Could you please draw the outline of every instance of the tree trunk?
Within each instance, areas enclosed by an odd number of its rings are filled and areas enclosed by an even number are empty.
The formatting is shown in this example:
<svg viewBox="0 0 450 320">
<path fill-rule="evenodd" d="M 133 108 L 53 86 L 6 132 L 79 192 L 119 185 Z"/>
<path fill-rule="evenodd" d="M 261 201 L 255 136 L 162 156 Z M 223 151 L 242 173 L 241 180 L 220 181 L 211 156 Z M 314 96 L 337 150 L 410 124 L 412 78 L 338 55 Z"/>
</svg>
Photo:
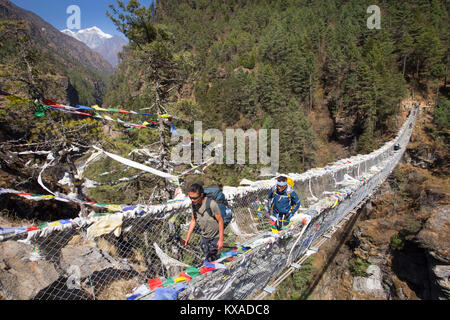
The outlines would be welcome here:
<svg viewBox="0 0 450 320">
<path fill-rule="evenodd" d="M 405 78 L 406 63 L 407 58 L 406 54 L 403 59 L 403 78 Z"/>
<path fill-rule="evenodd" d="M 448 67 L 446 64 L 445 69 L 445 73 L 444 88 L 448 87 L 447 86 L 448 74 Z"/>
<path fill-rule="evenodd" d="M 77 170 L 69 154 L 67 154 L 66 158 L 68 164 L 72 171 L 71 176 L 74 182 L 75 191 L 76 191 L 78 199 L 84 201 L 84 196 L 82 191 L 82 187 L 80 183 L 76 183 L 75 180 L 75 175 L 77 171 Z M 86 207 L 83 203 L 79 203 L 80 205 L 80 217 L 87 217 L 88 213 L 88 211 Z"/>
<path fill-rule="evenodd" d="M 166 132 L 163 118 L 161 118 L 162 113 L 163 115 L 162 109 L 159 91 L 160 87 L 158 80 L 156 83 L 156 103 L 155 103 L 157 111 L 159 125 L 160 135 L 160 167 L 163 172 L 169 172 L 169 162 L 168 158 L 169 152 L 169 147 L 167 143 L 167 136 Z M 169 199 L 171 194 L 170 187 L 166 179 L 164 179 L 164 188 L 166 192 L 165 198 Z"/>
<path fill-rule="evenodd" d="M 416 67 L 416 71 L 417 79 L 419 79 L 419 58 L 417 58 Z"/>
<path fill-rule="evenodd" d="M 309 112 L 313 111 L 312 110 L 312 73 L 310 73 L 309 80 Z"/>
<path fill-rule="evenodd" d="M 436 93 L 436 97 L 435 104 L 436 105 L 438 104 L 439 90 L 440 88 L 439 81 L 438 81 Z"/>
</svg>

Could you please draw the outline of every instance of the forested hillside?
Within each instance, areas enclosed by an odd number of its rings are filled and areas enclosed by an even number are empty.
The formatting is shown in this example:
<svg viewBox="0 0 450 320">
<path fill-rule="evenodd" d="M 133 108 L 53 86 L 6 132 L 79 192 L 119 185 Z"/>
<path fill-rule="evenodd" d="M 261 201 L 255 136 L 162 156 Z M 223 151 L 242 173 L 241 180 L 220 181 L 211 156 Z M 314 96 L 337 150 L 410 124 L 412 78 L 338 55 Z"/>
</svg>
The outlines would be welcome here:
<svg viewBox="0 0 450 320">
<path fill-rule="evenodd" d="M 170 0 L 157 2 L 154 22 L 166 31 L 172 52 L 189 58 L 190 73 L 174 100 L 187 99 L 194 119 L 203 121 L 204 128 L 280 128 L 280 171 L 298 172 L 334 159 L 317 149 L 332 147 L 329 142 L 335 141 L 346 149 L 340 156 L 350 153 L 368 153 L 396 131 L 400 102 L 415 93 L 424 93 L 432 102 L 445 81 L 448 44 L 447 10 L 444 1 L 381 2 L 381 29 L 368 29 L 367 25 L 369 1 L 181 1 Z M 140 51 L 139 46 L 131 44 L 114 82 L 114 91 L 107 94 L 106 101 L 111 104 L 127 104 L 145 105 L 152 104 L 135 95 L 146 87 L 138 70 L 132 67 L 133 55 Z M 317 117 L 322 121 L 333 120 L 324 131 L 318 123 L 311 124 Z M 129 84 L 138 83 L 134 91 Z"/>
<path fill-rule="evenodd" d="M 63 116 L 75 129 L 87 126 L 96 131 L 95 135 L 85 134 L 83 140 L 85 146 L 99 142 L 109 150 L 125 156 L 134 150 L 150 146 L 158 156 L 153 159 L 156 169 L 183 171 L 189 167 L 174 168 L 169 164 L 171 124 L 193 133 L 193 121 L 202 121 L 203 129 L 216 128 L 224 132 L 226 128 L 280 129 L 280 172 L 301 172 L 354 154 L 370 152 L 392 137 L 401 122 L 404 111 L 400 106 L 406 99 L 423 96 L 428 103 L 438 105 L 430 131 L 441 149 L 448 145 L 447 59 L 448 55 L 448 12 L 444 1 L 381 2 L 381 29 L 369 29 L 367 25 L 369 1 L 160 1 L 148 8 L 134 0 L 127 3 L 112 3 L 108 15 L 130 41 L 121 56 L 122 62 L 107 87 L 94 70 L 71 59 L 65 60 L 39 45 L 41 39 L 31 36 L 37 32 L 15 20 L 3 22 L 2 52 L 2 89 L 25 94 L 43 104 L 43 97 L 50 97 L 60 103 L 89 105 L 96 104 L 129 110 L 142 110 L 155 115 L 150 120 L 122 114 L 121 120 L 142 124 L 146 120 L 155 122 L 150 130 L 124 130 L 122 124 Z M 227 165 L 211 165 L 202 176 L 185 176 L 184 186 L 199 179 L 209 183 L 237 185 L 242 178 L 257 179 L 263 165 Z M 144 186 L 165 184 L 145 175 L 135 183 L 91 189 L 95 197 L 114 202 L 134 201 L 149 194 Z M 60 120 L 35 123 L 28 118 L 29 127 L 19 125 L 21 134 L 14 133 L 12 112 L 6 112 L 5 127 L 10 128 L 4 135 L 15 139 L 19 136 L 30 142 L 44 140 L 49 142 L 56 138 Z M 92 168 L 92 178 L 104 171 L 115 169 L 109 162 L 102 161 Z M 160 121 L 156 115 L 171 114 L 173 122 Z M 118 194 L 115 190 L 126 187 L 127 192 Z M 23 81 L 14 81 L 17 72 Z M 18 110 L 11 103 L 8 110 Z M 27 60 L 33 62 L 30 69 L 26 64 Z M 75 137 L 64 142 L 77 141 Z"/>
</svg>

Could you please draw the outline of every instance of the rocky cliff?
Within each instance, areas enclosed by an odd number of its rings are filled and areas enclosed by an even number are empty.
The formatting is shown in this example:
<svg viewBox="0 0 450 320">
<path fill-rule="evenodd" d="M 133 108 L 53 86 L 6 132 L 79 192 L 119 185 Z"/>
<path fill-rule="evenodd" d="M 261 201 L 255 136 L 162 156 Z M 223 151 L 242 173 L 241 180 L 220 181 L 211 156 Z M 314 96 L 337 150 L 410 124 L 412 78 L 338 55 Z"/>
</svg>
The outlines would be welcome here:
<svg viewBox="0 0 450 320">
<path fill-rule="evenodd" d="M 346 228 L 335 233 L 332 239 L 322 246 L 314 261 L 316 273 L 304 295 L 312 299 L 375 300 L 392 299 L 396 300 L 443 299 L 448 300 L 450 296 L 450 236 L 449 178 L 439 161 L 445 151 L 427 136 L 426 131 L 431 124 L 430 110 L 425 110 L 415 129 L 412 140 L 405 154 L 402 164 L 398 166 L 372 199 L 367 202 L 353 221 L 348 222 Z"/>
</svg>

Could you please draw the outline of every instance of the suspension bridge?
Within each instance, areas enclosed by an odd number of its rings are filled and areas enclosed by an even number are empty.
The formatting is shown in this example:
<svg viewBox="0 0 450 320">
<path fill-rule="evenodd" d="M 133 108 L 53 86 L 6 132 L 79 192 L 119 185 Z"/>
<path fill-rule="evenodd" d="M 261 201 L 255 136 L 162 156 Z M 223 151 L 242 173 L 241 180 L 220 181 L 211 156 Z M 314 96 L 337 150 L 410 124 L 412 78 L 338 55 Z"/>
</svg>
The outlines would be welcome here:
<svg viewBox="0 0 450 320">
<path fill-rule="evenodd" d="M 112 298 L 107 293 L 116 292 L 113 298 L 135 300 L 169 299 L 190 300 L 228 300 L 265 299 L 292 272 L 299 269 L 306 258 L 318 251 L 320 246 L 358 210 L 385 180 L 398 164 L 410 139 L 420 109 L 411 107 L 410 114 L 399 130 L 396 137 L 371 153 L 340 160 L 323 168 L 315 168 L 303 173 L 288 173 L 289 177 L 295 182 L 294 188 L 301 199 L 302 206 L 282 231 L 273 228 L 274 219 L 265 215 L 268 192 L 275 183 L 274 179 L 251 181 L 238 187 L 224 187 L 223 191 L 233 212 L 233 220 L 225 231 L 225 246 L 220 259 L 212 263 L 204 262 L 199 244 L 201 237 L 193 233 L 189 247 L 180 244 L 186 233 L 192 212 L 189 198 L 182 196 L 160 205 L 113 205 L 89 203 L 92 207 L 109 209 L 103 213 L 92 212 L 89 216 L 50 222 L 40 226 L 16 228 L 0 228 L 0 263 L 9 266 L 8 271 L 0 271 L 0 290 L 6 299 L 43 299 L 48 300 L 103 299 Z M 56 194 L 47 196 L 29 194 L 7 189 L 0 189 L 0 196 L 19 196 L 38 201 L 79 201 Z M 11 271 L 15 267 L 27 270 L 30 281 L 22 288 L 18 286 L 20 275 Z"/>
</svg>

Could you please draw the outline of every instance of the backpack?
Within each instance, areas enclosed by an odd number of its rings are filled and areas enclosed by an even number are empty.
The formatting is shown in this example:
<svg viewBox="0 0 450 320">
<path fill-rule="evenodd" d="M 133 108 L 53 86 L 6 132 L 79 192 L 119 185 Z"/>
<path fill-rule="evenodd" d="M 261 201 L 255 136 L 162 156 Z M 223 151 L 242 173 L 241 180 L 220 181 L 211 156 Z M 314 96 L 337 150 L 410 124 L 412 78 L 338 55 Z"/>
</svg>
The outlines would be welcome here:
<svg viewBox="0 0 450 320">
<path fill-rule="evenodd" d="M 206 209 L 211 217 L 214 216 L 210 207 L 211 200 L 215 200 L 219 207 L 224 223 L 224 229 L 231 221 L 233 219 L 231 210 L 228 206 L 228 203 L 220 187 L 218 186 L 212 186 L 204 188 L 204 192 L 207 198 L 206 201 Z"/>
</svg>

